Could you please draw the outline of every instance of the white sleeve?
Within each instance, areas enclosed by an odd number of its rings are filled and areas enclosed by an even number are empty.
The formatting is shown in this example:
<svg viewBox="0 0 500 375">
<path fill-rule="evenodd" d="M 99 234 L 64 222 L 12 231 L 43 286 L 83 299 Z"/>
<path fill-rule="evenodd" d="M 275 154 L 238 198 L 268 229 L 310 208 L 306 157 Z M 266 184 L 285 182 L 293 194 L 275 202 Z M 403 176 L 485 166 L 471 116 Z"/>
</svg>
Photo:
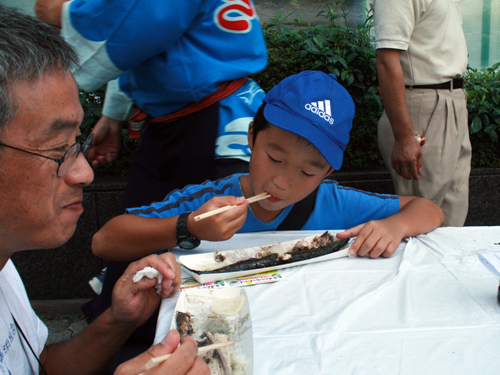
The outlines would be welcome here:
<svg viewBox="0 0 500 375">
<path fill-rule="evenodd" d="M 132 101 L 120 88 L 118 82 L 118 78 L 108 82 L 103 106 L 102 114 L 107 117 L 117 120 L 121 121 L 125 121 L 129 118 L 132 107 Z"/>
<path fill-rule="evenodd" d="M 94 42 L 83 37 L 72 25 L 69 13 L 72 1 L 68 1 L 63 4 L 61 22 L 61 34 L 66 41 L 76 50 L 79 56 L 79 63 L 80 67 L 73 72 L 79 87 L 86 91 L 93 91 L 101 87 L 111 80 L 119 76 L 123 71 L 116 67 L 111 60 L 106 49 L 106 41 Z"/>
<path fill-rule="evenodd" d="M 413 30 L 423 8 L 420 0 L 372 0 L 371 5 L 374 13 L 375 39 L 376 49 L 385 48 L 403 50 L 407 50 Z"/>
</svg>

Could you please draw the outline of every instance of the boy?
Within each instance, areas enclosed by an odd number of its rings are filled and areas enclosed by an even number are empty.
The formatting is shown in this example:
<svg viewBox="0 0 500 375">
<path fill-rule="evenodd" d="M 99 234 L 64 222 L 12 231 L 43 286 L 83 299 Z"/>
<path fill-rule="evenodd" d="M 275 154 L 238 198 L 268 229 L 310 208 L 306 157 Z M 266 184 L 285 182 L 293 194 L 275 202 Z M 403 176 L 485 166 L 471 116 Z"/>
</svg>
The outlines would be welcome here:
<svg viewBox="0 0 500 375">
<path fill-rule="evenodd" d="M 338 234 L 339 238 L 357 237 L 350 250 L 351 255 L 375 257 L 392 255 L 403 238 L 429 232 L 442 224 L 444 220 L 443 212 L 436 204 L 423 198 L 373 194 L 342 187 L 332 180 L 324 180 L 332 171 L 341 167 L 344 151 L 347 145 L 354 115 L 354 104 L 349 94 L 337 81 L 336 76 L 314 71 L 306 71 L 285 79 L 270 90 L 249 129 L 248 137 L 251 151 L 250 173 L 234 175 L 221 180 L 190 186 L 171 192 L 164 200 L 145 207 L 129 209 L 127 214 L 116 217 L 106 224 L 93 238 L 92 247 L 95 255 L 112 260 L 132 260 L 159 251 L 177 246 L 187 249 L 197 248 L 201 240 L 218 241 L 230 239 L 236 232 L 276 230 L 289 214 L 294 206 L 307 197 L 313 200 L 313 207 L 304 224 L 297 228 L 307 230 L 348 229 Z M 193 217 L 226 205 L 235 205 L 232 209 L 196 222 Z M 250 204 L 246 199 L 265 191 L 272 197 Z"/>
</svg>

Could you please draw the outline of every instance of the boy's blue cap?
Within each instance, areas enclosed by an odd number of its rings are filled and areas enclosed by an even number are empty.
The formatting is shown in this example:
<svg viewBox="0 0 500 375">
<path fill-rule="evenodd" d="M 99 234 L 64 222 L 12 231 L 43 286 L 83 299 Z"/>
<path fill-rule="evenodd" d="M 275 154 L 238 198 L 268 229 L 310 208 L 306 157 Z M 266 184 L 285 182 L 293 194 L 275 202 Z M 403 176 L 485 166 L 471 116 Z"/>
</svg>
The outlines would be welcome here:
<svg viewBox="0 0 500 375">
<path fill-rule="evenodd" d="M 352 127 L 352 123 L 355 111 L 353 100 L 345 88 L 338 83 L 335 75 L 317 71 L 305 71 L 286 78 L 270 90 L 263 100 L 266 104 L 264 111 L 264 116 L 268 122 L 282 129 L 303 137 L 316 147 L 333 169 L 339 170 L 343 160 L 343 153 L 349 141 L 349 132 Z"/>
</svg>

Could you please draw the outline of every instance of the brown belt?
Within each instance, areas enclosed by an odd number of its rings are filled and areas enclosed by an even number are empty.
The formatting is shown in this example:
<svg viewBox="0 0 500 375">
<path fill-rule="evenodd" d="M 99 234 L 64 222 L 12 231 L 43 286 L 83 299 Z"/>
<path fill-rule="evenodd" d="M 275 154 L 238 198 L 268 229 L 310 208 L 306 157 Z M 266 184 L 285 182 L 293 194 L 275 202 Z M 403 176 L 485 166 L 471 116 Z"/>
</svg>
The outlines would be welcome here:
<svg viewBox="0 0 500 375">
<path fill-rule="evenodd" d="M 444 83 L 438 84 L 425 85 L 405 86 L 406 88 L 413 89 L 450 89 L 450 90 L 463 88 L 464 84 L 464 79 L 462 78 L 457 78 L 450 81 Z"/>
</svg>

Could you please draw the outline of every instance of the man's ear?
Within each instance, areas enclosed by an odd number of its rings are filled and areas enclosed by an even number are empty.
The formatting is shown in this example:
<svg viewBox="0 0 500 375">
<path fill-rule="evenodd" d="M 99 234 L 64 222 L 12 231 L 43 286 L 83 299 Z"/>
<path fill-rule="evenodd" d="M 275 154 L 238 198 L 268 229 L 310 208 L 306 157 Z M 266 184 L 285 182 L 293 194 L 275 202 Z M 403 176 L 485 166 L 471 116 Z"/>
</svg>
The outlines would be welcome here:
<svg viewBox="0 0 500 375">
<path fill-rule="evenodd" d="M 253 148 L 253 122 L 254 121 L 250 122 L 248 132 L 248 142 L 249 148 L 252 152 Z"/>
</svg>

